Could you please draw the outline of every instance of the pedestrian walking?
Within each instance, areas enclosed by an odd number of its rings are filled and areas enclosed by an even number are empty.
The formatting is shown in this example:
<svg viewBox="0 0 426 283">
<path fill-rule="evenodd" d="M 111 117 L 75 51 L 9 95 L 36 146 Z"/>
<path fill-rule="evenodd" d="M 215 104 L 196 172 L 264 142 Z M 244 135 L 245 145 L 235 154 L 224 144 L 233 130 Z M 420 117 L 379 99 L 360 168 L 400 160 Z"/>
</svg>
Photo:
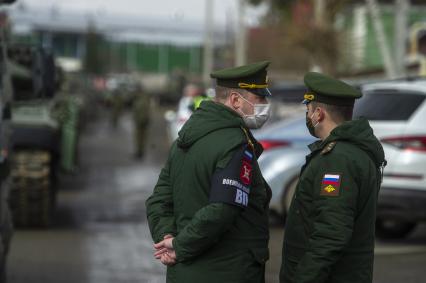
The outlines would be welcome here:
<svg viewBox="0 0 426 283">
<path fill-rule="evenodd" d="M 138 86 L 135 91 L 134 96 L 132 108 L 132 112 L 134 128 L 134 136 L 135 158 L 141 159 L 144 156 L 146 143 L 148 136 L 148 128 L 150 120 L 150 96 L 141 88 L 143 87 Z"/>
</svg>

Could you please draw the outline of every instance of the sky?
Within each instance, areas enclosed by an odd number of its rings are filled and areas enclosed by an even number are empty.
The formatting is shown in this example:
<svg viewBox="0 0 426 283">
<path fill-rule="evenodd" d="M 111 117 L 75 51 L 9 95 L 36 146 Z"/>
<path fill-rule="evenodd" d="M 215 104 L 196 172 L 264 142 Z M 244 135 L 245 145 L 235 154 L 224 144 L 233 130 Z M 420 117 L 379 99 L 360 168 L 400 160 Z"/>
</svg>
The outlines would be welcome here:
<svg viewBox="0 0 426 283">
<path fill-rule="evenodd" d="M 146 16 L 170 19 L 174 19 L 178 21 L 204 22 L 205 8 L 205 4 L 206 0 L 42 0 L 18 0 L 18 5 L 19 2 L 31 7 L 45 7 L 49 9 L 53 7 L 60 10 L 70 10 L 85 13 L 94 13 L 103 14 L 107 13 L 114 14 L 125 14 L 141 16 Z M 214 20 L 216 25 L 224 25 L 229 17 L 235 16 L 236 22 L 236 14 L 237 0 L 213 0 L 214 6 Z M 246 22 L 250 25 L 255 25 L 258 21 L 259 17 L 265 9 L 249 7 L 246 12 Z"/>
</svg>

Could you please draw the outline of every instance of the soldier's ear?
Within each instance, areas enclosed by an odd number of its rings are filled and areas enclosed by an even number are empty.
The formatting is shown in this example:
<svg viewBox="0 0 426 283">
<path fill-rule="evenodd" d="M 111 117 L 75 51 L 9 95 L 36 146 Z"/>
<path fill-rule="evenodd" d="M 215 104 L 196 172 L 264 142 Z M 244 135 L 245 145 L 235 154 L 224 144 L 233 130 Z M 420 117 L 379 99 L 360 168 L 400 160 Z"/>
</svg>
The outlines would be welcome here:
<svg viewBox="0 0 426 283">
<path fill-rule="evenodd" d="M 319 107 L 317 108 L 319 112 L 318 117 L 318 122 L 320 122 L 324 120 L 325 116 L 325 110 L 323 108 Z"/>
<path fill-rule="evenodd" d="M 241 107 L 241 101 L 239 93 L 235 91 L 231 91 L 229 97 L 231 106 L 235 109 L 237 109 Z"/>
</svg>

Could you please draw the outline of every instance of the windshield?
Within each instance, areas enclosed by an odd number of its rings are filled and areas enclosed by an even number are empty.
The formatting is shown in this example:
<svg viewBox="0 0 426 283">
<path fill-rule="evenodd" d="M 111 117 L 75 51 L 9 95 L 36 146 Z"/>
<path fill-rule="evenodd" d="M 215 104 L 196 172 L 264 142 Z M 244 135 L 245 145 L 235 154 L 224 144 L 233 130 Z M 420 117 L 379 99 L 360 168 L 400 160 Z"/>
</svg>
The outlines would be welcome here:
<svg viewBox="0 0 426 283">
<path fill-rule="evenodd" d="M 392 90 L 384 90 L 368 92 L 364 93 L 363 97 L 356 102 L 354 108 L 354 118 L 364 117 L 370 120 L 374 120 L 403 121 L 408 120 L 411 116 L 422 103 L 426 96 L 423 94 L 415 92 Z"/>
<path fill-rule="evenodd" d="M 310 137 L 305 125 L 305 117 L 301 117 L 303 118 L 298 118 L 288 121 L 283 122 L 279 122 L 275 124 L 273 124 L 259 132 L 256 136 L 256 138 L 261 139 L 266 139 L 279 140 L 286 139 L 303 138 Z"/>
</svg>

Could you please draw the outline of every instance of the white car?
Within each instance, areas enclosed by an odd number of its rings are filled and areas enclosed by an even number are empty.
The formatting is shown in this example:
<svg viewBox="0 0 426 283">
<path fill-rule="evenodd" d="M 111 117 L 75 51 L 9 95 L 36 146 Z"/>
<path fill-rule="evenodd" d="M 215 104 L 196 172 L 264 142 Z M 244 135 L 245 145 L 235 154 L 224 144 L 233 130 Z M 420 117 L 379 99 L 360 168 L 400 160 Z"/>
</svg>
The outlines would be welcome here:
<svg viewBox="0 0 426 283">
<path fill-rule="evenodd" d="M 418 222 L 426 220 L 426 84 L 426 80 L 418 80 L 416 81 L 399 81 L 368 84 L 361 88 L 365 96 L 357 102 L 354 113 L 355 117 L 363 116 L 369 119 L 376 135 L 382 143 L 388 163 L 384 171 L 383 181 L 379 199 L 377 229 L 378 236 L 396 238 L 405 236 L 414 229 Z"/>
<path fill-rule="evenodd" d="M 170 110 L 165 113 L 165 118 L 167 122 L 169 141 L 172 142 L 178 138 L 178 133 L 183 126 L 193 113 L 193 97 L 182 97 L 179 101 L 177 112 Z"/>
<path fill-rule="evenodd" d="M 257 140 L 262 144 L 264 151 L 260 157 L 258 162 L 264 177 L 270 186 L 272 191 L 272 196 L 270 204 L 271 211 L 279 216 L 285 216 L 289 208 L 294 192 L 297 183 L 300 170 L 305 160 L 305 157 L 309 152 L 307 145 L 315 140 L 309 133 L 305 125 L 305 116 L 299 115 L 288 120 L 277 122 L 265 128 L 254 133 Z"/>
<path fill-rule="evenodd" d="M 403 237 L 415 228 L 418 222 L 426 221 L 426 79 L 415 81 L 393 81 L 362 85 L 364 96 L 356 102 L 354 110 L 354 118 L 362 116 L 368 118 L 375 133 L 382 143 L 388 163 L 384 171 L 382 187 L 380 192 L 377 219 L 377 234 L 382 237 L 393 238 Z M 308 152 L 306 145 L 311 142 L 309 133 L 306 129 L 304 116 L 288 122 L 281 122 L 257 134 L 258 140 L 267 146 L 258 163 L 267 181 L 271 186 L 273 194 L 270 206 L 272 210 L 285 217 L 297 182 L 300 169 L 305 160 L 305 156 Z"/>
</svg>

